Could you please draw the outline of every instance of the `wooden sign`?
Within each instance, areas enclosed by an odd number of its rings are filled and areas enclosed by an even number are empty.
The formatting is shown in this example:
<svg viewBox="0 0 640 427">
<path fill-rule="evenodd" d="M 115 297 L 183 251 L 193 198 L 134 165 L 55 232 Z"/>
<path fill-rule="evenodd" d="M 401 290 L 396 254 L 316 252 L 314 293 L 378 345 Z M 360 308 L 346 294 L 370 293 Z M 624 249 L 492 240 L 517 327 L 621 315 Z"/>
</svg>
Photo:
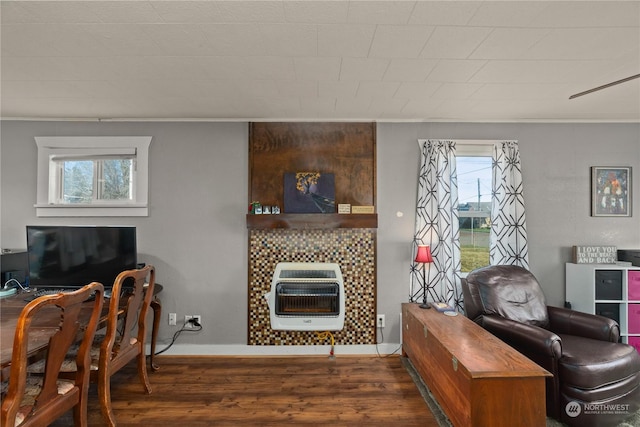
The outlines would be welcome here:
<svg viewBox="0 0 640 427">
<path fill-rule="evenodd" d="M 352 206 L 351 209 L 351 213 L 356 214 L 373 214 L 375 211 L 374 206 Z"/>
<path fill-rule="evenodd" d="M 573 262 L 579 264 L 615 264 L 617 261 L 617 246 L 573 246 Z"/>
</svg>

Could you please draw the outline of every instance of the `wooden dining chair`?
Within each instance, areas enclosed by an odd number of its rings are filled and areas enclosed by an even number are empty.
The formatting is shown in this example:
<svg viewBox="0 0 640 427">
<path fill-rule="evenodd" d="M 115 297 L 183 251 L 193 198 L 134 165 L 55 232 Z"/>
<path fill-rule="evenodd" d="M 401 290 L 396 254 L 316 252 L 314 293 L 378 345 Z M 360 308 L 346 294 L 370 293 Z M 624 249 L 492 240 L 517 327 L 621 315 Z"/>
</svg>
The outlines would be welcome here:
<svg viewBox="0 0 640 427">
<path fill-rule="evenodd" d="M 97 332 L 90 350 L 91 365 L 90 370 L 90 381 L 97 384 L 101 412 L 108 425 L 113 427 L 117 425 L 112 408 L 110 377 L 136 358 L 139 378 L 147 394 L 152 393 L 146 365 L 145 343 L 148 329 L 147 316 L 153 296 L 155 281 L 155 269 L 151 264 L 143 268 L 123 271 L 115 278 L 108 303 L 108 313 L 104 322 Z M 60 378 L 73 379 L 76 375 L 77 369 L 74 356 L 67 358 L 60 371 Z M 43 364 L 36 364 L 29 368 L 35 374 L 43 372 Z"/>
<path fill-rule="evenodd" d="M 72 408 L 75 426 L 87 426 L 87 403 L 89 384 L 90 349 L 101 314 L 103 303 L 103 284 L 94 282 L 73 292 L 39 297 L 28 303 L 22 311 L 18 319 L 14 338 L 7 392 L 2 401 L 0 419 L 0 426 L 7 427 L 47 426 Z M 51 334 L 46 351 L 45 367 L 43 376 L 37 377 L 28 376 L 27 368 L 29 339 L 34 335 L 43 333 L 47 329 L 51 329 Z M 76 355 L 75 362 L 78 368 L 77 374 L 73 380 L 60 380 L 58 375 L 69 349 L 81 337 L 80 345 Z M 59 310 L 59 323 L 50 327 L 38 321 L 44 316 L 50 317 L 48 310 Z M 90 315 L 85 311 L 83 307 L 90 309 Z"/>
<path fill-rule="evenodd" d="M 145 344 L 148 329 L 147 324 L 147 315 L 153 295 L 155 280 L 155 269 L 151 264 L 140 269 L 124 271 L 118 275 L 114 282 L 109 303 L 109 311 L 105 335 L 95 337 L 94 346 L 99 345 L 99 357 L 97 361 L 98 369 L 91 372 L 92 381 L 97 382 L 101 410 L 105 419 L 110 426 L 116 426 L 116 422 L 111 405 L 110 377 L 136 358 L 139 378 L 147 394 L 152 393 L 147 370 Z"/>
</svg>

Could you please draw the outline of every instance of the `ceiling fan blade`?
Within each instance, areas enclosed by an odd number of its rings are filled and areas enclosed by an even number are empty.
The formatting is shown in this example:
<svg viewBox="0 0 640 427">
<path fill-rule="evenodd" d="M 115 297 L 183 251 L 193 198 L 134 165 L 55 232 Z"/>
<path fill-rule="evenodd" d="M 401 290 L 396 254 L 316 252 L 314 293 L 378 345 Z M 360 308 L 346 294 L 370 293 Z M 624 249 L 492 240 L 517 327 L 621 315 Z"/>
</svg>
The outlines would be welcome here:
<svg viewBox="0 0 640 427">
<path fill-rule="evenodd" d="M 615 85 L 627 82 L 634 79 L 640 78 L 640 74 L 638 74 L 619 80 L 600 86 L 581 92 L 570 96 L 569 99 L 573 99 L 590 93 L 604 89 Z"/>
</svg>

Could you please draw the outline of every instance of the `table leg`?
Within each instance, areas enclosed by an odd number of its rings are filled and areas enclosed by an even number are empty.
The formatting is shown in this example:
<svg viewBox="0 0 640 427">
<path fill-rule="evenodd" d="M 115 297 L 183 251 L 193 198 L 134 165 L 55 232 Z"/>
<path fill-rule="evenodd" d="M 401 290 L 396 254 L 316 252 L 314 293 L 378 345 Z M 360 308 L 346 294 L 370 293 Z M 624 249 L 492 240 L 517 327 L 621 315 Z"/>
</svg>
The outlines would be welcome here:
<svg viewBox="0 0 640 427">
<path fill-rule="evenodd" d="M 154 363 L 155 350 L 158 331 L 160 325 L 161 311 L 161 304 L 159 300 L 154 297 L 150 304 L 153 311 L 153 324 L 151 342 L 150 359 L 150 363 L 152 371 L 156 371 L 159 369 L 158 365 Z"/>
</svg>

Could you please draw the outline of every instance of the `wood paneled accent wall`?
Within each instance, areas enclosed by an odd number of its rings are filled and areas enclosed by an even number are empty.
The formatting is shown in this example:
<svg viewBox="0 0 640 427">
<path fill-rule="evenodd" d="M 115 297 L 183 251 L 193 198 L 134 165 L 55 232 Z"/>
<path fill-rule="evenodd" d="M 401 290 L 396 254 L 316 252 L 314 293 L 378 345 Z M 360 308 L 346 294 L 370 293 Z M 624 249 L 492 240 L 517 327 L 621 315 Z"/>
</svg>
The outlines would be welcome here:
<svg viewBox="0 0 640 427">
<path fill-rule="evenodd" d="M 363 215 L 318 213 L 314 214 L 283 213 L 279 215 L 247 215 L 248 242 L 248 345 L 313 345 L 324 344 L 314 332 L 298 331 L 275 331 L 270 328 L 269 308 L 263 295 L 270 290 L 273 272 L 278 262 L 335 262 L 340 264 L 345 284 L 346 301 L 345 324 L 343 330 L 335 333 L 335 343 L 345 345 L 374 344 L 376 340 L 375 316 L 376 310 L 376 240 L 377 214 Z M 376 143 L 374 123 L 251 123 L 249 131 L 249 202 L 258 201 L 265 205 L 278 205 L 284 210 L 284 173 L 300 172 L 334 173 L 336 202 L 357 205 L 376 206 Z"/>
<path fill-rule="evenodd" d="M 376 197 L 376 152 L 375 123 L 251 123 L 249 134 L 249 202 L 258 201 L 265 205 L 278 205 L 283 208 L 284 174 L 294 172 L 314 172 L 333 173 L 335 177 L 335 187 L 336 203 L 347 203 L 353 205 L 375 205 Z"/>
</svg>

